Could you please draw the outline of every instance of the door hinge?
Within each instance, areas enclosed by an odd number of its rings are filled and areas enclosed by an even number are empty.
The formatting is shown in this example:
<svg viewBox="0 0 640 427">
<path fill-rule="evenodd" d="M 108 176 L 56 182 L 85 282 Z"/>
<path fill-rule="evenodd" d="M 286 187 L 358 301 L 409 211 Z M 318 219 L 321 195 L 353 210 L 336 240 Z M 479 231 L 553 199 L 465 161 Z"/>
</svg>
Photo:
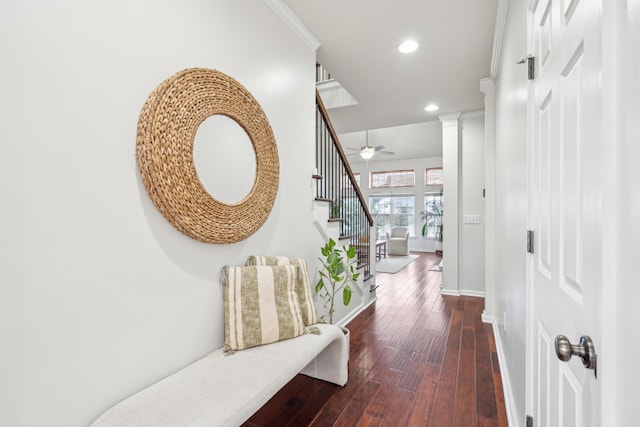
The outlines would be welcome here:
<svg viewBox="0 0 640 427">
<path fill-rule="evenodd" d="M 535 57 L 531 55 L 528 55 L 527 57 L 517 62 L 517 64 L 527 64 L 527 70 L 528 80 L 534 80 L 535 78 Z"/>
<path fill-rule="evenodd" d="M 527 252 L 533 254 L 534 252 L 534 232 L 531 230 L 527 230 Z"/>
<path fill-rule="evenodd" d="M 526 418 L 526 427 L 533 427 L 533 417 L 529 415 L 527 415 Z"/>
</svg>

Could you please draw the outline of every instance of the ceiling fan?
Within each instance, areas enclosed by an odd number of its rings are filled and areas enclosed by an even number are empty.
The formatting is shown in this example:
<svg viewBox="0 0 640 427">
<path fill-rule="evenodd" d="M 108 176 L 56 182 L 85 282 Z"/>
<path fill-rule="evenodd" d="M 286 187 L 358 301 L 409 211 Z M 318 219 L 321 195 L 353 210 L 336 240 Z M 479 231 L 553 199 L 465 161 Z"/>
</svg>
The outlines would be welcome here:
<svg viewBox="0 0 640 427">
<path fill-rule="evenodd" d="M 352 148 L 347 147 L 348 150 L 356 151 L 357 152 L 348 154 L 348 156 L 358 154 L 364 159 L 367 160 L 371 159 L 375 154 L 394 155 L 395 153 L 391 151 L 384 150 L 385 146 L 381 145 L 373 147 L 368 145 L 368 129 L 366 132 L 366 139 L 365 146 L 360 147 L 360 149 Z"/>
</svg>

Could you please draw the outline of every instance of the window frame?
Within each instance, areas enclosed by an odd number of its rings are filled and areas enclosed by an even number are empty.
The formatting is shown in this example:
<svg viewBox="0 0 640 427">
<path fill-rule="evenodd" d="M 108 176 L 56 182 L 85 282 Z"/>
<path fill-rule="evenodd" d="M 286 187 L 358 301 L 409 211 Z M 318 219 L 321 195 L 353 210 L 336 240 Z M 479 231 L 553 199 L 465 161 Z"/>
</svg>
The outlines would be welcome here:
<svg viewBox="0 0 640 427">
<path fill-rule="evenodd" d="M 434 167 L 432 168 L 427 168 L 425 169 L 425 173 L 424 180 L 425 186 L 430 186 L 443 185 L 444 181 L 444 176 L 443 167 Z M 429 172 L 432 171 L 441 171 L 439 174 L 439 182 L 430 182 L 429 179 Z"/>
</svg>

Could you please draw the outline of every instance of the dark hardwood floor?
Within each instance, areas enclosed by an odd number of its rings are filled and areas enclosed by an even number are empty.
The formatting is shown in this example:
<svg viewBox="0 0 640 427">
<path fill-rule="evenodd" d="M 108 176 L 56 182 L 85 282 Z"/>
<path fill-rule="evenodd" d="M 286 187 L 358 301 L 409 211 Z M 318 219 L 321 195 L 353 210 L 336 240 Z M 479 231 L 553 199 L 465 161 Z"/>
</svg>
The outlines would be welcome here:
<svg viewBox="0 0 640 427">
<path fill-rule="evenodd" d="M 480 320 L 484 302 L 483 298 L 440 296 L 441 272 L 429 270 L 438 259 L 434 254 L 421 253 L 419 258 L 396 274 L 377 273 L 377 301 L 346 326 L 351 330 L 349 381 L 344 388 L 301 375 L 297 376 L 246 422 L 244 426 L 465 426 L 507 426 L 507 421 L 500 373 L 492 329 Z"/>
</svg>

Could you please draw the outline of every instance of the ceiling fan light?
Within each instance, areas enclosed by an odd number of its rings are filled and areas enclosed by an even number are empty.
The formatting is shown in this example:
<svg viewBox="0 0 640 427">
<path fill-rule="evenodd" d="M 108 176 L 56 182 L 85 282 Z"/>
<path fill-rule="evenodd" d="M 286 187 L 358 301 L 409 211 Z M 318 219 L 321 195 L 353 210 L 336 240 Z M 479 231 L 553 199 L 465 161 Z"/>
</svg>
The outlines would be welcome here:
<svg viewBox="0 0 640 427">
<path fill-rule="evenodd" d="M 363 159 L 368 160 L 372 158 L 375 152 L 374 148 L 372 147 L 363 147 L 360 153 L 360 155 Z"/>
</svg>

